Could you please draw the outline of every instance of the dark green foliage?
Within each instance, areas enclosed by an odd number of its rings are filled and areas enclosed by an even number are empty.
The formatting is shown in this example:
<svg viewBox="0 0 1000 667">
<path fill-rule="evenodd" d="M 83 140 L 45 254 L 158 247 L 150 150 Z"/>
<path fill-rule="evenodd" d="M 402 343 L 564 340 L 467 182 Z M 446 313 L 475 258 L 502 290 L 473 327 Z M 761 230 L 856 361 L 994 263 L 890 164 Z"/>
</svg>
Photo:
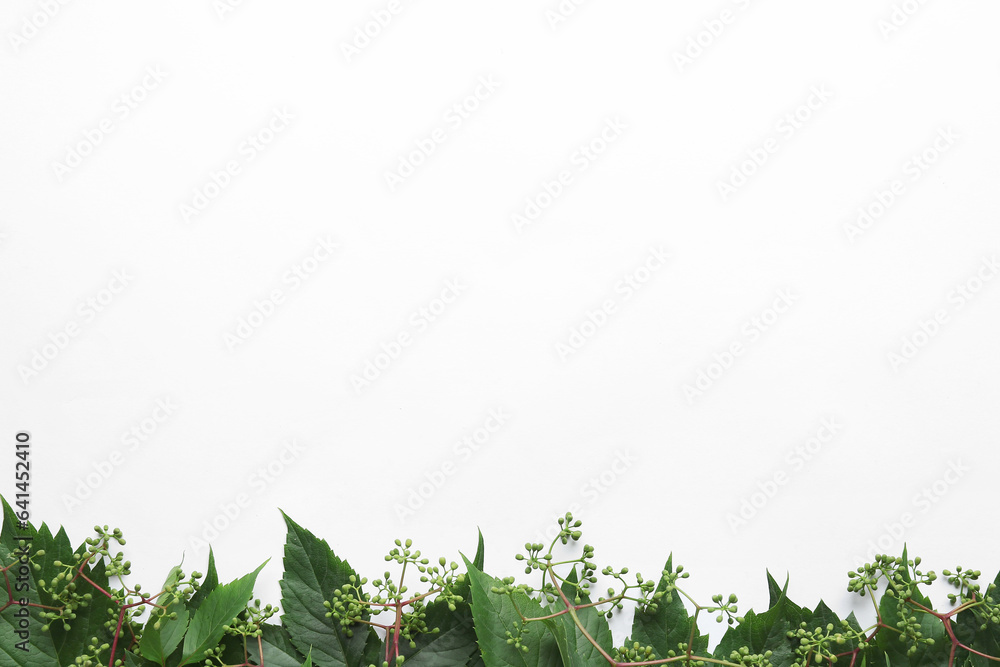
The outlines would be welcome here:
<svg viewBox="0 0 1000 667">
<path fill-rule="evenodd" d="M 482 533 L 472 562 L 463 555 L 464 568 L 441 557 L 436 564 L 400 539 L 384 558 L 398 567 L 369 582 L 319 538 L 283 514 L 287 529 L 283 566 L 280 623 L 269 622 L 280 610 L 253 599 L 254 585 L 266 562 L 253 572 L 225 585 L 219 582 L 214 553 L 210 549 L 206 575 L 173 567 L 156 592 L 125 584 L 131 565 L 116 548 L 126 543 L 119 530 L 95 525 L 95 534 L 74 550 L 64 529 L 53 534 L 48 525 L 21 527 L 11 506 L 3 499 L 4 522 L 0 535 L 0 567 L 7 596 L 0 596 L 0 667 L 182 667 L 186 665 L 221 667 L 385 667 L 403 664 L 414 667 L 597 667 L 630 663 L 778 667 L 837 664 L 858 667 L 984 667 L 1000 663 L 1000 577 L 982 587 L 978 570 L 941 571 L 953 589 L 950 611 L 935 611 L 921 588 L 937 579 L 936 573 L 919 571 L 920 558 L 880 556 L 848 573 L 848 589 L 871 599 L 879 621 L 863 630 L 852 613 L 843 619 L 821 601 L 810 611 L 787 598 L 788 579 L 782 586 L 767 572 L 768 610 L 738 615 L 737 596 L 714 595 L 711 604 L 696 604 L 678 584 L 690 575 L 670 557 L 656 580 L 605 567 L 600 573 L 618 582 L 603 597 L 595 597 L 590 586 L 597 582 L 593 547 L 585 545 L 579 558 L 555 561 L 552 548 L 580 540 L 580 522 L 567 513 L 552 545 L 528 544 L 515 558 L 525 564 L 525 573 L 538 575 L 539 588 L 486 575 Z M 607 620 L 627 602 L 636 608 L 630 638 L 616 648 Z M 698 625 L 704 614 L 730 626 L 714 651 Z M 146 606 L 153 609 L 141 624 L 137 619 Z"/>
</svg>

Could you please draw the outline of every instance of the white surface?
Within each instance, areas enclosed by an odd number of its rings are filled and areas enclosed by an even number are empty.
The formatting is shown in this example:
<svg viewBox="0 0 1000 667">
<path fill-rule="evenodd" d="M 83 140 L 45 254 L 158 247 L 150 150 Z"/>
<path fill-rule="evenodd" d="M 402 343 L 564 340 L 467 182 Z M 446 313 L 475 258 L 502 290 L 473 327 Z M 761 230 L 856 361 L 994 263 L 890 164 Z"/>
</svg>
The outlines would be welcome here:
<svg viewBox="0 0 1000 667">
<path fill-rule="evenodd" d="M 367 46 L 347 58 L 344 46 L 390 3 L 243 2 L 228 12 L 204 2 L 50 4 L 11 1 L 0 11 L 0 265 L 2 438 L 33 434 L 33 517 L 66 527 L 78 543 L 96 521 L 123 528 L 139 582 L 154 587 L 178 560 L 203 570 L 207 551 L 191 540 L 243 493 L 248 504 L 213 542 L 223 580 L 232 580 L 271 556 L 257 594 L 277 603 L 284 529 L 278 507 L 329 542 L 358 570 L 377 577 L 394 538 L 411 537 L 428 556 L 473 554 L 478 525 L 487 539 L 487 570 L 499 576 L 519 571 L 512 555 L 574 505 L 599 562 L 655 576 L 670 552 L 693 573 L 688 589 L 707 604 L 714 592 L 737 592 L 744 609 L 766 607 L 765 569 L 790 578 L 792 600 L 813 607 L 821 597 L 842 614 L 851 608 L 845 576 L 881 537 L 879 552 L 923 554 L 927 567 L 975 566 L 992 578 L 1000 541 L 990 522 L 997 465 L 1000 280 L 987 280 L 970 301 L 956 292 L 999 258 L 996 3 L 841 2 L 834 7 L 792 2 L 583 2 L 565 21 L 549 24 L 559 3 L 404 2 Z M 275 290 L 280 302 L 240 345 L 227 338 Z M 894 202 L 866 230 L 847 230 L 896 180 Z M 399 183 L 384 176 L 429 140 L 435 150 Z M 725 198 L 718 186 L 754 154 L 764 164 Z M 214 176 L 223 186 L 201 211 L 187 211 Z M 377 360 L 385 368 L 358 392 L 352 378 Z M 916 335 L 922 347 L 902 365 L 889 357 Z M 685 395 L 701 370 L 718 376 L 701 395 Z M 530 200 L 548 206 L 528 225 L 514 222 Z M 711 363 L 736 343 L 741 352 L 721 375 Z M 916 11 L 887 35 L 884 26 L 903 5 Z M 401 335 L 406 343 L 388 365 L 377 355 Z M 744 500 L 761 505 L 745 524 L 733 524 Z M 708 45 L 687 64 L 676 57 L 698 39 Z M 411 492 L 430 496 L 411 514 L 400 516 Z M 457 442 L 492 426 L 478 451 Z M 75 168 L 61 169 L 73 149 L 89 152 Z M 811 459 L 794 453 L 816 435 Z M 437 471 L 441 488 L 419 487 Z M 933 165 L 912 162 L 927 149 Z"/>
</svg>

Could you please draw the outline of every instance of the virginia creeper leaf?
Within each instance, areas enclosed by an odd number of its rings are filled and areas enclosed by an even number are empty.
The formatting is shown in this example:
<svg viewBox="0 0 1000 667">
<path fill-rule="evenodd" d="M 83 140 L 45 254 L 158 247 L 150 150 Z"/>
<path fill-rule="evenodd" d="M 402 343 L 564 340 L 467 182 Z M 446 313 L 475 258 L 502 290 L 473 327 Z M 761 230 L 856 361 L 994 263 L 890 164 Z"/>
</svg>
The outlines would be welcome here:
<svg viewBox="0 0 1000 667">
<path fill-rule="evenodd" d="M 28 604 L 43 604 L 37 582 L 39 577 L 31 566 L 27 565 L 28 577 L 28 590 L 15 592 L 13 588 L 17 576 L 21 575 L 21 553 L 18 543 L 19 538 L 26 538 L 29 553 L 37 552 L 46 542 L 46 535 L 52 535 L 43 522 L 41 532 L 28 522 L 24 528 L 5 498 L 0 497 L 3 507 L 3 525 L 0 529 L 0 567 L 7 568 L 3 580 L 9 594 L 0 599 L 0 605 L 7 605 L 0 614 L 0 657 L 5 667 L 50 667 L 62 664 L 50 633 L 41 632 L 43 621 L 38 617 L 36 608 L 26 607 L 16 603 L 21 598 L 27 598 Z M 27 618 L 30 637 L 27 641 L 16 633 L 25 631 L 22 622 Z M 33 561 L 41 562 L 42 558 L 36 555 Z M 22 651 L 19 645 L 28 649 Z"/>
<path fill-rule="evenodd" d="M 421 633 L 415 638 L 416 647 L 411 649 L 401 641 L 401 651 L 405 658 L 405 664 L 409 667 L 466 667 L 478 653 L 478 649 L 471 607 L 469 602 L 471 598 L 471 583 L 467 574 L 465 580 L 454 587 L 454 592 L 464 600 L 455 604 L 455 611 L 450 611 L 447 602 L 437 599 L 426 606 L 424 621 L 429 629 L 438 628 L 438 633 Z M 484 543 L 480 530 L 476 555 L 473 562 L 480 571 L 484 560 Z"/>
<path fill-rule="evenodd" d="M 165 666 L 167 657 L 177 648 L 187 629 L 189 612 L 184 603 L 174 598 L 172 594 L 166 593 L 155 602 L 166 607 L 165 617 L 161 618 L 158 614 L 151 614 L 143 629 L 139 649 L 140 654 L 145 658 Z M 160 590 L 165 590 L 171 586 L 175 586 L 180 580 L 181 564 L 172 568 Z M 177 618 L 172 620 L 167 617 L 172 613 L 177 613 Z"/>
<path fill-rule="evenodd" d="M 216 588 L 209 594 L 190 620 L 190 625 L 184 640 L 181 665 L 202 661 L 206 650 L 215 648 L 219 643 L 225 631 L 225 627 L 245 609 L 252 595 L 256 577 L 268 561 L 264 561 L 256 570 L 233 582 Z"/>
<path fill-rule="evenodd" d="M 192 596 L 187 605 L 187 607 L 192 613 L 197 610 L 206 597 L 217 587 L 219 583 L 213 551 L 210 545 L 207 569 L 203 578 L 200 584 L 199 590 Z"/>
<path fill-rule="evenodd" d="M 702 636 L 698 631 L 693 618 L 689 616 L 680 594 L 674 591 L 668 601 L 665 594 L 658 600 L 656 611 L 652 612 L 637 609 L 634 615 L 631 637 L 625 642 L 626 646 L 631 646 L 633 642 L 638 642 L 642 647 L 649 646 L 653 648 L 657 659 L 667 658 L 669 651 L 679 652 L 678 643 L 690 644 L 692 653 L 698 655 L 708 656 L 709 635 Z M 655 592 L 666 592 L 667 580 L 662 575 Z M 673 572 L 672 553 L 665 564 L 664 571 Z"/>
<path fill-rule="evenodd" d="M 352 631 L 353 636 L 348 637 L 338 620 L 327 617 L 323 603 L 334 600 L 334 591 L 349 583 L 351 575 L 361 581 L 349 564 L 336 556 L 325 541 L 317 538 L 282 512 L 288 530 L 284 552 L 284 574 L 280 583 L 283 614 L 281 619 L 288 632 L 293 644 L 301 653 L 306 654 L 311 650 L 314 661 L 319 667 L 367 667 L 363 657 L 374 629 L 358 623 Z"/>
<path fill-rule="evenodd" d="M 540 603 L 517 591 L 511 595 L 493 593 L 491 589 L 502 585 L 499 580 L 483 573 L 462 554 L 468 570 L 472 592 L 471 608 L 484 667 L 562 667 L 563 663 L 551 631 L 540 622 L 529 622 L 527 631 L 522 638 L 522 644 L 528 647 L 528 652 L 507 643 L 507 632 L 516 635 L 521 622 L 514 601 L 525 617 L 534 618 L 544 615 Z"/>
<path fill-rule="evenodd" d="M 303 661 L 303 656 L 292 643 L 287 631 L 279 625 L 265 624 L 261 628 L 262 633 L 261 640 L 263 648 L 263 660 L 261 660 L 260 652 L 255 641 L 248 642 L 248 649 L 255 662 L 264 664 L 268 667 L 299 667 Z"/>
<path fill-rule="evenodd" d="M 613 649 L 613 641 L 610 629 L 604 615 L 591 606 L 543 621 L 555 637 L 563 663 L 567 667 L 604 667 L 609 662 L 587 638 L 584 631 L 610 656 Z M 589 596 L 577 590 L 578 576 L 575 565 L 560 588 L 571 605 L 585 605 L 591 602 Z M 568 607 L 561 597 L 542 610 L 548 614 L 566 611 Z M 579 622 L 579 627 L 573 618 L 574 612 Z"/>
</svg>

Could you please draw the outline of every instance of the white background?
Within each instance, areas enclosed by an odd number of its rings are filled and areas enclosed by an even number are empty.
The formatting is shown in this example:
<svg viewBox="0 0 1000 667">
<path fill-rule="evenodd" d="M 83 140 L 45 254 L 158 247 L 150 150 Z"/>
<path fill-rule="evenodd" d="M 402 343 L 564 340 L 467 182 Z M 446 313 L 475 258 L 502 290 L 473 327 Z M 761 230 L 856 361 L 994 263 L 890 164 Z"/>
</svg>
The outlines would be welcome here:
<svg viewBox="0 0 1000 667">
<path fill-rule="evenodd" d="M 98 522 L 123 528 L 136 582 L 154 588 L 176 562 L 204 571 L 206 526 L 227 524 L 212 541 L 223 580 L 233 580 L 269 557 L 257 593 L 278 603 L 284 526 L 278 507 L 320 536 L 364 575 L 379 577 L 393 539 L 410 537 L 427 556 L 474 554 L 478 526 L 487 538 L 487 570 L 498 577 L 519 572 L 512 556 L 574 505 L 598 561 L 656 577 L 669 552 L 693 574 L 687 590 L 707 604 L 716 592 L 740 594 L 741 610 L 766 608 L 765 570 L 790 579 L 791 599 L 811 608 L 822 598 L 843 615 L 856 606 L 846 591 L 846 572 L 878 552 L 922 554 L 928 567 L 978 566 L 992 580 L 1000 542 L 991 519 L 996 505 L 1000 292 L 991 267 L 999 250 L 996 2 L 844 1 L 833 5 L 785 1 L 651 2 L 524 2 L 216 2 L 6 2 L 0 15 L 0 309 L 0 422 L 11 473 L 15 432 L 31 431 L 33 519 L 66 526 L 75 544 Z M 492 409 L 507 416 L 476 452 L 455 445 L 484 426 Z M 411 336 L 394 358 L 378 355 L 402 334 Z M 450 280 L 461 287 L 451 303 L 436 302 Z M 280 303 L 252 314 L 277 289 Z M 10 472 L 0 487 L 8 498 L 15 490 Z M 858 225 L 859 207 L 877 214 Z M 339 246 L 327 255 L 316 239 Z"/>
</svg>

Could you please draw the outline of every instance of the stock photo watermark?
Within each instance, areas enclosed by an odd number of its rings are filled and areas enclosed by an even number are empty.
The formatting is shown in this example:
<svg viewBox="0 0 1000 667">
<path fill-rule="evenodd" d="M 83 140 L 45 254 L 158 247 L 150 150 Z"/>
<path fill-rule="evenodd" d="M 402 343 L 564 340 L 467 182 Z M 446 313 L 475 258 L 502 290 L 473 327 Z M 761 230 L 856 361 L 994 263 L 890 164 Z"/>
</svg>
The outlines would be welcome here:
<svg viewBox="0 0 1000 667">
<path fill-rule="evenodd" d="M 340 42 L 340 49 L 347 63 L 351 63 L 353 59 L 362 54 L 395 20 L 404 8 L 412 4 L 412 0 L 388 0 L 384 7 L 371 11 L 369 19 L 355 27 L 351 39 Z"/>
<path fill-rule="evenodd" d="M 566 510 L 577 517 L 584 507 L 592 507 L 623 479 L 637 462 L 637 458 L 631 450 L 618 448 L 614 452 L 614 458 L 603 468 L 596 473 L 585 479 L 573 500 L 567 504 L 562 512 L 554 515 L 551 521 L 547 522 L 544 529 L 539 528 L 535 531 L 534 538 L 540 543 L 548 545 L 558 536 L 560 528 L 557 523 L 558 519 L 564 517 Z"/>
<path fill-rule="evenodd" d="M 444 485 L 448 479 L 457 473 L 460 467 L 456 459 L 466 462 L 470 461 L 476 453 L 488 445 L 496 434 L 508 423 L 510 417 L 502 406 L 490 410 L 485 420 L 453 444 L 451 458 L 446 459 L 433 469 L 424 473 L 424 479 L 406 490 L 406 498 L 393 506 L 401 524 L 423 507 Z"/>
<path fill-rule="evenodd" d="M 36 4 L 37 10 L 22 17 L 21 23 L 18 29 L 8 34 L 8 39 L 14 53 L 18 54 L 20 50 L 39 35 L 61 12 L 66 5 L 70 4 L 71 0 L 39 0 Z"/>
<path fill-rule="evenodd" d="M 190 199 L 179 205 L 179 213 L 184 222 L 190 224 L 196 216 L 200 215 L 230 187 L 236 177 L 243 173 L 244 168 L 270 147 L 276 139 L 290 127 L 295 118 L 285 107 L 272 109 L 272 114 L 258 130 L 248 135 L 239 145 L 235 156 L 226 161 L 220 169 L 211 170 L 201 185 L 195 187 Z"/>
<path fill-rule="evenodd" d="M 382 342 L 379 347 L 379 351 L 366 360 L 361 370 L 351 375 L 349 381 L 356 395 L 359 395 L 386 372 L 401 355 L 405 349 L 409 348 L 419 336 L 428 330 L 430 326 L 440 318 L 467 288 L 459 279 L 448 279 L 437 297 L 410 313 L 407 326 L 402 329 L 387 342 Z"/>
<path fill-rule="evenodd" d="M 579 145 L 569 157 L 567 168 L 560 169 L 551 179 L 544 179 L 534 194 L 527 196 L 523 208 L 511 215 L 511 221 L 517 234 L 521 234 L 525 228 L 534 223 L 575 183 L 576 175 L 585 172 L 595 162 L 608 151 L 611 145 L 619 140 L 624 131 L 630 126 L 619 117 L 605 119 L 603 127 L 595 136 Z"/>
<path fill-rule="evenodd" d="M 905 160 L 901 167 L 901 175 L 888 181 L 885 186 L 876 188 L 871 199 L 857 208 L 853 221 L 844 224 L 843 229 L 848 241 L 853 245 L 859 237 L 863 236 L 874 224 L 885 216 L 907 191 L 907 182 L 915 183 L 921 179 L 954 145 L 960 137 L 951 126 L 939 128 L 931 143 Z"/>
<path fill-rule="evenodd" d="M 135 423 L 121 435 L 120 440 L 125 449 L 115 448 L 105 457 L 91 463 L 93 471 L 77 478 L 72 494 L 64 493 L 62 499 L 64 506 L 70 514 L 99 489 L 108 482 L 119 467 L 125 463 L 128 458 L 127 452 L 135 452 L 144 444 L 149 441 L 174 414 L 178 407 L 170 397 L 156 399 L 154 408 L 144 417 Z"/>
<path fill-rule="evenodd" d="M 737 511 L 727 513 L 726 520 L 734 535 L 756 517 L 778 493 L 780 489 L 791 481 L 795 474 L 805 468 L 807 464 L 820 455 L 824 447 L 832 442 L 844 430 L 844 425 L 838 421 L 838 417 L 825 417 L 812 435 L 788 450 L 784 458 L 785 467 L 774 470 L 772 474 L 762 480 L 758 479 L 755 484 L 756 490 L 740 498 Z"/>
<path fill-rule="evenodd" d="M 647 258 L 637 267 L 625 273 L 613 288 L 613 296 L 609 296 L 602 301 L 598 307 L 586 311 L 584 317 L 569 330 L 568 338 L 555 342 L 555 350 L 561 361 L 565 362 L 582 349 L 601 330 L 607 325 L 613 315 L 618 312 L 619 306 L 630 300 L 635 294 L 651 281 L 655 274 L 665 266 L 669 257 L 661 247 L 650 247 Z"/>
<path fill-rule="evenodd" d="M 217 539 L 229 528 L 237 522 L 247 509 L 251 507 L 255 498 L 260 496 L 277 481 L 289 468 L 293 467 L 306 450 L 295 438 L 283 442 L 279 453 L 255 469 L 247 478 L 244 490 L 235 494 L 230 500 L 218 504 L 214 515 L 203 521 L 200 533 L 189 537 L 189 544 L 196 554 L 201 555 L 207 553 L 211 542 Z"/>
<path fill-rule="evenodd" d="M 384 180 L 390 192 L 394 192 L 409 178 L 448 140 L 450 132 L 455 132 L 480 109 L 481 105 L 492 97 L 501 84 L 493 75 L 480 76 L 476 85 L 471 92 L 452 104 L 442 115 L 443 126 L 439 125 L 425 135 L 413 140 L 414 148 L 398 155 L 396 168 L 392 171 L 384 171 Z"/>
<path fill-rule="evenodd" d="M 752 4 L 754 0 L 733 0 L 731 4 L 735 6 L 735 10 L 728 7 L 723 8 L 713 17 L 702 21 L 701 28 L 689 36 L 683 48 L 674 50 L 672 56 L 679 73 L 684 73 L 685 69 L 692 65 L 707 52 L 742 15 Z"/>
<path fill-rule="evenodd" d="M 905 0 L 893 4 L 889 14 L 877 22 L 877 27 L 884 40 L 887 41 L 896 33 L 901 29 L 927 4 L 929 0 Z"/>
<path fill-rule="evenodd" d="M 116 97 L 107 114 L 93 126 L 85 129 L 81 133 L 83 138 L 67 146 L 62 161 L 54 161 L 51 168 L 60 184 L 106 141 L 110 135 L 146 101 L 152 92 L 158 89 L 169 73 L 163 71 L 158 64 L 146 68 L 141 78 L 138 82 Z"/>
<path fill-rule="evenodd" d="M 890 549 L 896 550 L 904 543 L 907 532 L 917 526 L 920 518 L 928 513 L 942 501 L 953 487 L 959 484 L 972 469 L 962 463 L 961 459 L 947 461 L 947 467 L 943 473 L 931 483 L 924 486 L 912 496 L 909 508 L 883 524 L 883 532 L 868 541 L 865 556 L 855 555 L 852 561 L 860 565 L 865 562 L 872 562 L 877 554 L 888 553 Z"/>
<path fill-rule="evenodd" d="M 767 164 L 782 146 L 782 142 L 788 142 L 803 128 L 809 120 L 829 102 L 833 95 L 824 84 L 811 86 L 809 93 L 804 102 L 782 115 L 774 125 L 774 135 L 770 136 L 758 145 L 745 150 L 745 157 L 732 168 L 727 179 L 716 181 L 716 188 L 723 202 L 727 201 Z"/>
<path fill-rule="evenodd" d="M 47 342 L 31 349 L 28 364 L 18 364 L 16 370 L 25 386 L 47 368 L 75 340 L 85 331 L 87 325 L 93 323 L 96 318 L 110 307 L 132 282 L 133 278 L 125 268 L 114 272 L 106 286 L 79 302 L 76 309 L 77 317 L 69 319 L 58 329 L 47 334 Z"/>
<path fill-rule="evenodd" d="M 574 16 L 579 8 L 588 2 L 588 0 L 560 0 L 544 12 L 544 16 L 552 31 L 556 31 L 561 25 L 567 22 L 570 18 Z"/>
<path fill-rule="evenodd" d="M 745 353 L 750 345 L 756 342 L 780 320 L 799 298 L 786 289 L 778 290 L 770 306 L 766 307 L 758 314 L 753 316 L 743 323 L 739 329 L 741 336 L 733 341 L 721 352 L 713 353 L 712 360 L 698 370 L 694 382 L 682 385 L 682 390 L 689 405 L 694 405 L 697 399 L 702 397 L 724 376 L 733 368 L 737 359 Z"/>
<path fill-rule="evenodd" d="M 292 264 L 282 275 L 280 286 L 273 287 L 265 296 L 255 299 L 249 307 L 249 312 L 241 316 L 233 328 L 224 334 L 223 341 L 229 351 L 233 352 L 251 338 L 266 322 L 270 320 L 291 295 L 303 285 L 327 262 L 332 258 L 340 246 L 331 236 L 318 237 L 314 245 L 306 255 Z"/>
<path fill-rule="evenodd" d="M 950 323 L 953 315 L 961 310 L 978 296 L 983 289 L 1000 273 L 1000 267 L 995 254 L 981 259 L 980 264 L 972 274 L 949 291 L 946 297 L 949 306 L 935 310 L 933 314 L 918 320 L 915 327 L 901 338 L 900 345 L 887 353 L 887 360 L 892 370 L 898 374 L 901 367 L 913 361 L 921 351 L 927 347 L 933 339 L 940 335 L 946 325 Z"/>
</svg>

